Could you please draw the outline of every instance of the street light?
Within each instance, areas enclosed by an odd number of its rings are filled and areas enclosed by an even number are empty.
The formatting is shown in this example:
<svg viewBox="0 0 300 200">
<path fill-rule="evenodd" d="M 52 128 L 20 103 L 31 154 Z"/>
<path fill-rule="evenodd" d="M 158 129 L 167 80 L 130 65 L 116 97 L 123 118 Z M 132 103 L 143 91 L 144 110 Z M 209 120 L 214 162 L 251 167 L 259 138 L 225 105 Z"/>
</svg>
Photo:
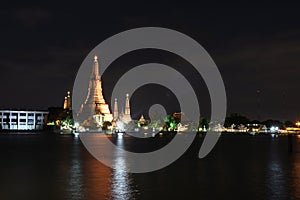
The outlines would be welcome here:
<svg viewBox="0 0 300 200">
<path fill-rule="evenodd" d="M 298 121 L 297 123 L 296 121 L 296 125 L 299 129 L 300 123 L 300 121 Z"/>
</svg>

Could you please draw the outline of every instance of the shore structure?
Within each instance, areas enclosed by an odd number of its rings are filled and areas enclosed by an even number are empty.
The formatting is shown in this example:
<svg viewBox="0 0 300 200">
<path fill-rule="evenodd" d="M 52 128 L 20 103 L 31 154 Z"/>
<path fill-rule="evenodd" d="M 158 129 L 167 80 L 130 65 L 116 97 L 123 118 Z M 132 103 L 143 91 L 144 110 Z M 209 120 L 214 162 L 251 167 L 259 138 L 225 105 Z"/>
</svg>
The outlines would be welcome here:
<svg viewBox="0 0 300 200">
<path fill-rule="evenodd" d="M 44 127 L 45 122 L 47 118 L 48 112 L 46 111 L 40 111 L 14 110 L 0 110 L 0 129 L 5 130 L 42 130 Z"/>
</svg>

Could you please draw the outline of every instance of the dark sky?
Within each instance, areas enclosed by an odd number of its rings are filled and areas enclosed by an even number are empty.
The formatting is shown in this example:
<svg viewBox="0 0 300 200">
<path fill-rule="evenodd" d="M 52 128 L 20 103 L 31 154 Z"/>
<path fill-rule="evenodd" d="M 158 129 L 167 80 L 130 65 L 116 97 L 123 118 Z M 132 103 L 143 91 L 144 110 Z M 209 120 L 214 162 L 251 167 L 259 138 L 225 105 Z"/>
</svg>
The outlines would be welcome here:
<svg viewBox="0 0 300 200">
<path fill-rule="evenodd" d="M 198 41 L 208 52 L 216 63 L 223 77 L 227 93 L 228 111 L 241 113 L 251 118 L 256 118 L 258 114 L 257 103 L 257 90 L 260 89 L 260 114 L 262 119 L 288 119 L 293 120 L 300 119 L 300 33 L 299 12 L 300 6 L 296 4 L 282 4 L 270 3 L 228 4 L 206 5 L 201 3 L 184 1 L 180 4 L 173 1 L 153 1 L 149 2 L 139 1 L 111 1 L 99 1 L 95 3 L 84 1 L 79 2 L 51 1 L 42 3 L 26 1 L 18 3 L 2 4 L 0 8 L 0 25 L 1 29 L 0 48 L 0 83 L 1 87 L 0 108 L 46 109 L 51 106 L 61 106 L 66 90 L 72 90 L 73 84 L 77 71 L 83 60 L 94 47 L 107 38 L 115 34 L 128 29 L 147 26 L 155 26 L 173 29 L 186 34 Z"/>
</svg>

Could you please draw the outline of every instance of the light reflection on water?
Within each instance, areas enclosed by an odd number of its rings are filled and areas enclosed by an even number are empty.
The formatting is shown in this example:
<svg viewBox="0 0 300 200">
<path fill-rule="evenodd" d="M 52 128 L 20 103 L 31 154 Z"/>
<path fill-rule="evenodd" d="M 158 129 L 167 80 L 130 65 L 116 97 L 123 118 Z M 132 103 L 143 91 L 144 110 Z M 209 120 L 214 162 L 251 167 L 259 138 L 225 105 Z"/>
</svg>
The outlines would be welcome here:
<svg viewBox="0 0 300 200">
<path fill-rule="evenodd" d="M 84 199 L 83 183 L 82 176 L 82 168 L 80 159 L 77 157 L 80 152 L 78 148 L 78 142 L 79 144 L 78 138 L 75 138 L 73 147 L 71 164 L 69 172 L 70 172 L 69 179 L 68 183 L 69 199 L 76 200 L 80 200 Z M 74 155 L 78 154 L 77 155 L 77 156 Z"/>
<path fill-rule="evenodd" d="M 128 200 L 135 199 L 135 192 L 138 192 L 132 187 L 133 181 L 131 176 L 130 178 L 130 174 L 125 171 L 125 170 L 127 166 L 125 158 L 122 154 L 123 151 L 117 151 L 119 152 L 114 152 L 118 154 L 118 155 L 114 163 L 115 163 L 115 169 L 113 170 L 111 186 L 111 195 L 112 199 L 119 200 Z M 121 148 L 124 148 L 124 144 L 123 137 L 122 135 L 118 135 L 116 142 L 116 145 Z"/>
<path fill-rule="evenodd" d="M 114 153 L 118 154 L 117 158 L 114 161 L 115 169 L 113 170 L 105 166 L 101 163 L 88 154 L 86 158 L 86 154 L 82 155 L 82 148 L 79 138 L 74 138 L 74 144 L 72 149 L 71 158 L 72 156 L 71 163 L 69 172 L 68 187 L 68 199 L 76 200 L 91 199 L 104 199 L 123 200 L 136 199 L 138 191 L 133 185 L 133 179 L 129 173 L 127 173 L 125 169 L 127 165 L 126 164 L 125 155 L 122 155 L 122 151 L 115 151 Z M 123 136 L 119 135 L 115 141 L 117 146 L 124 149 Z M 96 135 L 92 136 L 91 134 L 92 140 L 96 140 L 102 137 L 106 137 L 103 135 Z"/>
<path fill-rule="evenodd" d="M 68 136 L 17 135 L 8 135 L 0 134 L 0 199 L 8 200 L 13 199 L 63 199 L 79 200 L 128 199 L 228 199 L 300 199 L 300 138 L 293 137 L 293 153 L 288 153 L 288 137 L 280 137 L 274 140 L 266 136 L 258 137 L 232 136 L 222 136 L 215 148 L 206 159 L 198 159 L 199 146 L 194 148 L 186 155 L 181 158 L 172 165 L 159 171 L 145 174 L 129 174 L 124 171 L 127 165 L 123 155 L 119 154 L 115 161 L 116 169 L 112 170 L 91 156 L 79 139 Z M 116 138 L 115 142 L 120 148 L 131 146 L 143 148 L 134 143 L 127 137 Z M 158 143 L 166 137 L 157 138 Z"/>
<path fill-rule="evenodd" d="M 270 191 L 270 195 L 268 196 L 270 200 L 277 199 L 288 199 L 287 182 L 284 170 L 282 164 L 283 161 L 281 160 L 280 155 L 282 153 L 288 154 L 288 152 L 282 152 L 278 151 L 278 146 L 279 140 L 275 139 L 271 139 L 270 146 L 269 160 L 267 168 L 267 187 L 268 185 Z"/>
<path fill-rule="evenodd" d="M 292 185 L 293 191 L 292 189 L 293 193 L 291 196 L 295 198 L 293 199 L 300 199 L 300 163 L 298 162 L 299 163 L 294 163 L 293 169 L 292 173 L 294 178 L 292 179 L 293 181 Z"/>
<path fill-rule="evenodd" d="M 300 146 L 300 137 L 297 137 L 296 143 L 294 143 L 294 152 L 295 156 L 293 156 L 292 165 L 291 174 L 291 178 L 292 182 L 291 185 L 292 194 L 291 195 L 292 199 L 300 199 L 300 149 L 298 148 L 296 148 Z"/>
</svg>

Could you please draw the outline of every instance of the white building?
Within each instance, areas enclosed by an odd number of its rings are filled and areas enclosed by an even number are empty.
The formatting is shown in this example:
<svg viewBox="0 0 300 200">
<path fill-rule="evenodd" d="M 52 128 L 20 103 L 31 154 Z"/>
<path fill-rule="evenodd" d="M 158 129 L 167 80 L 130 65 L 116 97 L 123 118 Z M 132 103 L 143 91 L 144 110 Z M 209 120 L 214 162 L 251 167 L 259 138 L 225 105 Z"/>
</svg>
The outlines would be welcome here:
<svg viewBox="0 0 300 200">
<path fill-rule="evenodd" d="M 49 112 L 41 111 L 27 111 L 7 110 L 0 110 L 0 127 L 5 130 L 39 130 L 43 129 L 44 122 L 45 118 L 48 113 Z"/>
</svg>

